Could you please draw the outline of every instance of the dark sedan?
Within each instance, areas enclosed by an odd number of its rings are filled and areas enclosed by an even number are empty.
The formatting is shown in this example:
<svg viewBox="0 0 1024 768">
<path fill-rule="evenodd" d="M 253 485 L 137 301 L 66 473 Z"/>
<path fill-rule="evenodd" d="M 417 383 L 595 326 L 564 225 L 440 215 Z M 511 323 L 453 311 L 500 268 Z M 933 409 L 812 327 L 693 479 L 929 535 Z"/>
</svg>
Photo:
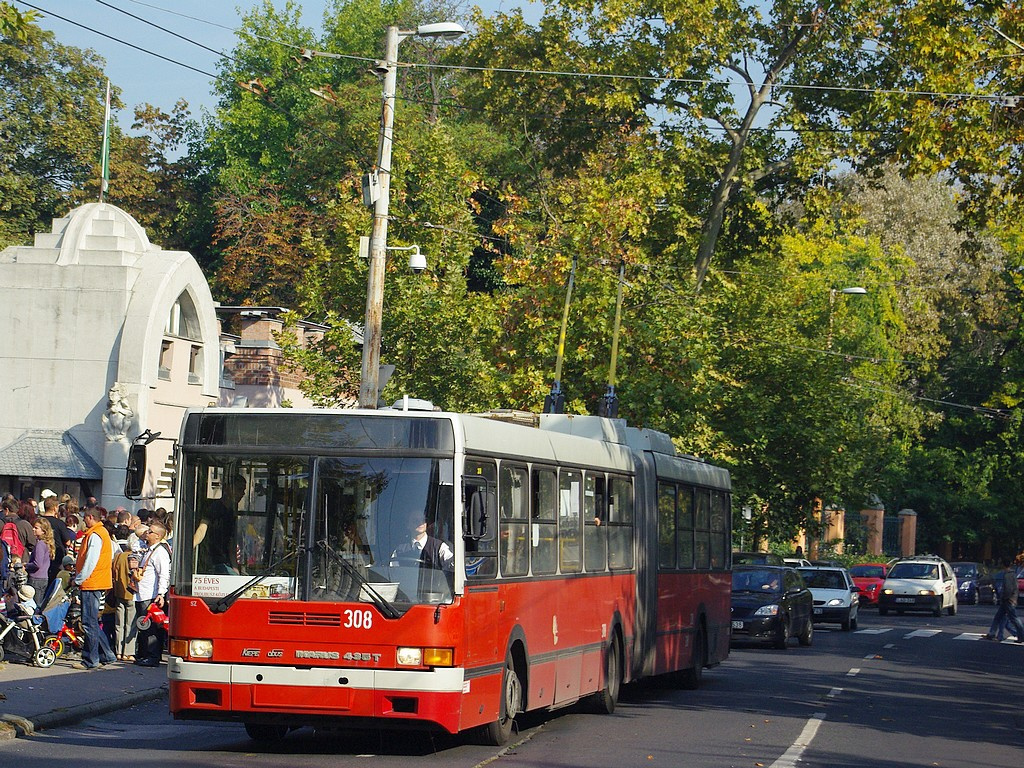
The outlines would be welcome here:
<svg viewBox="0 0 1024 768">
<path fill-rule="evenodd" d="M 810 646 L 813 638 L 813 597 L 798 572 L 792 568 L 762 565 L 734 566 L 732 577 L 732 640 L 766 641 L 781 649 L 787 648 L 791 637 L 796 636 L 801 646 Z"/>
<path fill-rule="evenodd" d="M 975 562 L 952 562 L 951 566 L 957 579 L 957 593 L 958 603 L 973 605 L 981 602 L 982 591 L 986 581 L 987 573 L 982 566 Z M 988 585 L 991 589 L 991 579 L 987 578 Z"/>
</svg>

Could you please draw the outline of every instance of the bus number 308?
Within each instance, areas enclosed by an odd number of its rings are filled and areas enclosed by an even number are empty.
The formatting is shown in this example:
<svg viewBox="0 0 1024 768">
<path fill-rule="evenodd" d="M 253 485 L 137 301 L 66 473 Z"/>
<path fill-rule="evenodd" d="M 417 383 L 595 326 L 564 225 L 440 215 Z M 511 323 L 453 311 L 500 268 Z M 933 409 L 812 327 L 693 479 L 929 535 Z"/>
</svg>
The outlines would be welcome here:
<svg viewBox="0 0 1024 768">
<path fill-rule="evenodd" d="M 344 628 L 369 629 L 372 625 L 372 612 L 369 610 L 358 610 L 348 609 L 343 612 L 344 618 Z"/>
</svg>

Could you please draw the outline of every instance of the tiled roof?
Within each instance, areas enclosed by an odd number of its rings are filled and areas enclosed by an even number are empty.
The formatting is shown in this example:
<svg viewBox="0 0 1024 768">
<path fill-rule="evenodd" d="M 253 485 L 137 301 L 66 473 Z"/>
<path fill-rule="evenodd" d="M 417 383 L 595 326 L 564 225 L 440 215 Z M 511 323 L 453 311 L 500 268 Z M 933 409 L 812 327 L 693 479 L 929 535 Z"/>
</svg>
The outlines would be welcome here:
<svg viewBox="0 0 1024 768">
<path fill-rule="evenodd" d="M 13 442 L 0 450 L 0 475 L 96 480 L 102 479 L 102 469 L 83 448 L 70 433 L 56 430 L 31 430 L 24 433 Z"/>
</svg>

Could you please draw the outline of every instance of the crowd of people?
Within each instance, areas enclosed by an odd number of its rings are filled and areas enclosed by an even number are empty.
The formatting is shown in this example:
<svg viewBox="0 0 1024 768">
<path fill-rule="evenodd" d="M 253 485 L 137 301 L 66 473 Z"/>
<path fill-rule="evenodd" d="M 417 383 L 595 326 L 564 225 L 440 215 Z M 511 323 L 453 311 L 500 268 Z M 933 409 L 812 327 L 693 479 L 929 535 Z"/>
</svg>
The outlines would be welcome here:
<svg viewBox="0 0 1024 768">
<path fill-rule="evenodd" d="M 158 666 L 167 640 L 163 621 L 138 621 L 156 608 L 163 610 L 169 588 L 173 531 L 171 518 L 165 509 L 130 511 L 123 507 L 107 510 L 90 496 L 81 508 L 76 498 L 67 494 L 59 497 L 47 488 L 38 500 L 30 497 L 19 499 L 7 492 L 0 503 L 4 517 L 0 522 L 0 584 L 3 588 L 4 610 L 8 616 L 22 615 L 36 609 L 59 587 L 79 602 L 85 643 L 75 668 L 94 669 L 105 664 L 131 662 L 143 666 Z"/>
</svg>

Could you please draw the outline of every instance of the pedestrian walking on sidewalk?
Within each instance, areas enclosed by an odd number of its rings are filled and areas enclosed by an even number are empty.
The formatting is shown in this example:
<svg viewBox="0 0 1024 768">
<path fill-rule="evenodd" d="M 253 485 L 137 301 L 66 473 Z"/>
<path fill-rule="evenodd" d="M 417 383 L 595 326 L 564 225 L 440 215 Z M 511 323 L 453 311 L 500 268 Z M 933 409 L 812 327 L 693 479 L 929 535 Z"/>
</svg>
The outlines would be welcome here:
<svg viewBox="0 0 1024 768">
<path fill-rule="evenodd" d="M 1016 609 L 1018 598 L 1018 585 L 1014 561 L 1010 560 L 1005 562 L 1005 569 L 1002 575 L 1000 602 L 988 633 L 983 638 L 987 640 L 1003 640 L 1004 627 L 1009 626 L 1016 634 L 1018 643 L 1024 643 L 1024 626 L 1017 615 Z"/>
<path fill-rule="evenodd" d="M 112 663 L 117 660 L 108 640 L 100 625 L 100 611 L 105 592 L 112 587 L 112 541 L 103 523 L 105 515 L 101 507 L 85 510 L 83 517 L 86 528 L 76 563 L 75 584 L 79 587 L 82 607 L 82 624 L 86 642 L 82 654 L 81 662 L 73 666 L 80 668 L 93 669 L 102 664 Z"/>
</svg>

